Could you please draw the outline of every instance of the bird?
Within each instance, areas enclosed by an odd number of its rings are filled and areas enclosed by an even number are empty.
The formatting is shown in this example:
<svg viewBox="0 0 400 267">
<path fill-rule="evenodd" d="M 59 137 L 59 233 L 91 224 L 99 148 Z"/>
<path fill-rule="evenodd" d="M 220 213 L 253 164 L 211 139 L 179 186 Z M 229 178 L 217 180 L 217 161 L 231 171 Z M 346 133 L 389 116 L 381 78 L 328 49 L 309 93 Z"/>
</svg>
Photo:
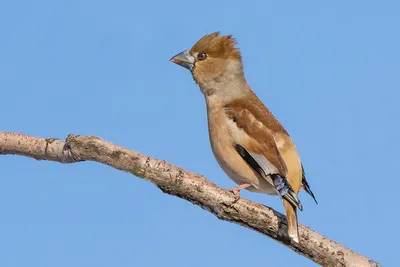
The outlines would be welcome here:
<svg viewBox="0 0 400 267">
<path fill-rule="evenodd" d="M 305 171 L 295 144 L 286 130 L 271 112 L 256 95 L 247 82 L 244 73 L 241 53 L 237 45 L 236 39 L 231 35 L 221 35 L 219 31 L 202 36 L 191 48 L 172 57 L 170 61 L 181 66 L 190 71 L 195 82 L 199 87 L 205 98 L 207 113 L 208 130 L 211 149 L 217 162 L 226 175 L 238 185 L 229 190 L 234 194 L 234 205 L 240 198 L 240 191 L 244 189 L 249 191 L 271 195 L 278 195 L 282 200 L 286 215 L 288 234 L 289 238 L 299 244 L 299 239 L 297 209 L 302 210 L 302 205 L 297 194 L 303 189 L 318 203 L 306 179 Z"/>
</svg>

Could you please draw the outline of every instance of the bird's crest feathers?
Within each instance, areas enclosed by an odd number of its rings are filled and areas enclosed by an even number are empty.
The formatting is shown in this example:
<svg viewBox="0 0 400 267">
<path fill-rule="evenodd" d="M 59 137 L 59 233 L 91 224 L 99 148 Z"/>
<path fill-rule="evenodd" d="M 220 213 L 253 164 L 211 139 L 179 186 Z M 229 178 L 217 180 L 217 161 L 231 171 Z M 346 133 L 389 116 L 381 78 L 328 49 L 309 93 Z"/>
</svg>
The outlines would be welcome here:
<svg viewBox="0 0 400 267">
<path fill-rule="evenodd" d="M 231 59 L 235 59 L 241 61 L 240 50 L 236 46 L 236 40 L 230 35 L 226 35 L 220 36 L 220 32 L 213 32 L 215 33 L 208 34 L 204 36 L 199 40 L 196 43 L 190 50 L 191 53 L 206 53 L 210 56 L 216 58 Z"/>
</svg>

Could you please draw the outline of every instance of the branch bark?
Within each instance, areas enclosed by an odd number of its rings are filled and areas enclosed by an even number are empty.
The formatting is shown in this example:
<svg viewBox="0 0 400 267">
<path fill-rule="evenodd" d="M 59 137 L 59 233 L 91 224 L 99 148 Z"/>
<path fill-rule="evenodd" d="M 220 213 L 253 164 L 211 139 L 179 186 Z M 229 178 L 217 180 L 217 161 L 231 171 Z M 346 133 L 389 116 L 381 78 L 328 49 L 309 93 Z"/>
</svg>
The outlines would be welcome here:
<svg viewBox="0 0 400 267">
<path fill-rule="evenodd" d="M 72 163 L 82 161 L 92 161 L 102 163 L 123 171 L 129 172 L 154 184 L 164 192 L 187 200 L 212 213 L 220 219 L 239 224 L 269 237 L 279 242 L 298 253 L 323 266 L 358 267 L 362 266 L 375 267 L 380 266 L 377 262 L 357 253 L 303 225 L 299 225 L 300 243 L 292 243 L 287 235 L 287 228 L 285 216 L 269 207 L 241 198 L 236 204 L 230 205 L 235 198 L 230 191 L 220 188 L 202 176 L 190 172 L 161 160 L 156 159 L 105 141 L 95 136 L 89 136 L 69 135 L 65 141 L 54 138 L 40 138 L 16 133 L 0 132 L 0 155 L 19 155 L 33 158 L 39 160 L 46 160 L 64 163 Z"/>
</svg>

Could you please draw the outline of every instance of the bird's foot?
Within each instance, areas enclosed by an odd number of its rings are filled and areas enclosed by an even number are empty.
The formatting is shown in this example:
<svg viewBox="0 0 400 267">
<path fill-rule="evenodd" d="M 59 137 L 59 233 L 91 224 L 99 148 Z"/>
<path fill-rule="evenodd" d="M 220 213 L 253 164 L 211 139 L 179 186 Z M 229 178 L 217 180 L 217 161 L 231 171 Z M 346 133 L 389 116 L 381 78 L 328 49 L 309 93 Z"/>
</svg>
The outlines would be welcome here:
<svg viewBox="0 0 400 267">
<path fill-rule="evenodd" d="M 241 197 L 240 195 L 240 191 L 247 188 L 251 186 L 251 184 L 250 184 L 244 183 L 246 184 L 242 184 L 235 187 L 229 190 L 230 191 L 234 194 L 234 199 L 232 203 L 231 202 L 231 206 L 235 204 Z"/>
</svg>

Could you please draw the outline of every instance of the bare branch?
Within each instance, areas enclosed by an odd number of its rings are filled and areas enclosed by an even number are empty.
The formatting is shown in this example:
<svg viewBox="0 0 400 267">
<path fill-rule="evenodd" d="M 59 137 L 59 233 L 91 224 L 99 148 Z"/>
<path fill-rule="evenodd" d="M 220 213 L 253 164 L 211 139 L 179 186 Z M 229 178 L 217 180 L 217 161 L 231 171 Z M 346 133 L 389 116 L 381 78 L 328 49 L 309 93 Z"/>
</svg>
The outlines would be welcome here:
<svg viewBox="0 0 400 267">
<path fill-rule="evenodd" d="M 292 243 L 287 235 L 287 228 L 285 216 L 270 208 L 242 198 L 235 204 L 231 205 L 234 198 L 233 194 L 227 190 L 222 189 L 200 175 L 194 174 L 164 161 L 149 157 L 139 153 L 102 140 L 98 137 L 88 136 L 69 135 L 65 141 L 53 138 L 39 138 L 16 133 L 0 132 L 0 154 L 9 154 L 26 156 L 40 160 L 46 160 L 64 163 L 72 163 L 80 161 L 93 161 L 108 165 L 114 168 L 128 172 L 149 181 L 157 186 L 164 192 L 187 200 L 212 213 L 220 219 L 236 223 L 260 233 L 266 235 L 302 255 L 323 266 L 350 266 L 354 267 L 367 266 L 380 266 L 379 264 L 368 258 L 359 254 L 303 225 L 299 225 L 300 244 Z"/>
</svg>

